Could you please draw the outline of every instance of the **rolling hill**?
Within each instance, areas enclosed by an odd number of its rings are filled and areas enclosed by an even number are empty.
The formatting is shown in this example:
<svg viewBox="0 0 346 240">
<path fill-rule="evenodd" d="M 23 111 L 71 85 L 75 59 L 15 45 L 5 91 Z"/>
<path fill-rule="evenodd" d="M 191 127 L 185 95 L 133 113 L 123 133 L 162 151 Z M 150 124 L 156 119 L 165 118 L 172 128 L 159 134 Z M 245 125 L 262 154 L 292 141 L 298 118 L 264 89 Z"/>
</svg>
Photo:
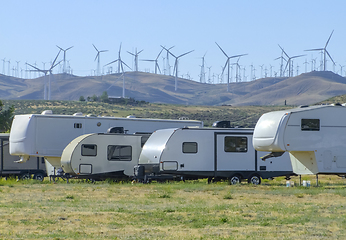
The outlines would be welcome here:
<svg viewBox="0 0 346 240">
<path fill-rule="evenodd" d="M 346 78 L 340 76 L 331 72 L 313 72 L 302 74 L 296 77 L 286 78 L 275 77 L 271 78 L 264 78 L 249 82 L 231 83 L 230 88 L 230 93 L 226 91 L 226 84 L 207 84 L 181 78 L 178 79 L 178 91 L 174 90 L 175 82 L 174 77 L 170 76 L 139 72 L 127 72 L 125 75 L 125 96 L 154 103 L 161 103 L 191 105 L 232 105 L 236 106 L 249 105 L 284 105 L 285 101 L 289 105 L 298 105 L 313 104 L 335 96 L 346 94 Z M 92 76 L 82 77 L 66 74 L 56 74 L 51 77 L 52 94 L 51 95 L 51 100 L 78 100 L 80 96 L 86 97 L 95 95 L 99 96 L 105 91 L 111 96 L 121 96 L 123 82 L 121 74 L 112 74 L 99 77 Z M 34 79 L 24 79 L 6 76 L 0 74 L 0 99 L 14 100 L 17 99 L 30 99 L 34 100 L 43 99 L 44 76 Z"/>
</svg>

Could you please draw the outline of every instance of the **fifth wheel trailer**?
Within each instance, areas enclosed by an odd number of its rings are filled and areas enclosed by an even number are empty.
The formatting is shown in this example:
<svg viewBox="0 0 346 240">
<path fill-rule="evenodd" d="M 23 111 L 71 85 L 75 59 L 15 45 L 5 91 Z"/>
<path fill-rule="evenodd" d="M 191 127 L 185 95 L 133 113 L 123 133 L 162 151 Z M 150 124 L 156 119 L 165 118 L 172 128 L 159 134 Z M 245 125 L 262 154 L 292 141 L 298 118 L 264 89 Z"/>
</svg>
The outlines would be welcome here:
<svg viewBox="0 0 346 240">
<path fill-rule="evenodd" d="M 150 135 L 151 134 L 132 134 L 110 133 L 96 133 L 92 134 L 86 134 L 78 137 L 69 143 L 64 150 L 61 157 L 61 165 L 65 173 L 80 178 L 90 178 L 96 180 L 101 180 L 109 178 L 113 178 L 120 179 L 132 177 L 134 166 L 138 164 L 138 160 L 142 147 Z"/>
<path fill-rule="evenodd" d="M 18 163 L 20 157 L 10 155 L 9 150 L 9 133 L 1 133 L 0 136 L 0 177 L 7 177 L 14 176 L 18 177 L 22 179 L 27 179 L 33 177 L 34 179 L 41 180 L 47 175 L 46 172 L 45 162 L 43 158 L 37 157 L 31 157 L 27 162 L 23 163 Z"/>
<path fill-rule="evenodd" d="M 318 106 L 305 106 L 298 108 L 281 111 L 270 112 L 262 115 L 255 127 L 254 133 L 253 144 L 255 148 L 260 151 L 270 151 L 274 155 L 278 155 L 284 152 L 289 152 L 290 158 L 292 163 L 293 171 L 297 174 L 301 175 L 306 174 L 329 174 L 346 175 L 346 167 L 346 107 L 339 105 L 320 105 Z"/>
<path fill-rule="evenodd" d="M 165 129 L 155 131 L 149 138 L 143 148 L 139 158 L 139 163 L 135 170 L 136 178 L 145 182 L 151 179 L 159 179 L 165 176 L 175 176 L 187 179 L 208 178 L 208 180 L 229 179 L 232 185 L 244 179 L 248 179 L 248 183 L 260 184 L 262 178 L 266 179 L 280 176 L 284 176 L 288 177 L 293 175 L 291 163 L 287 155 L 282 155 L 277 161 L 264 161 L 260 158 L 266 153 L 258 152 L 252 146 L 253 129 L 237 128 L 179 128 L 175 129 Z"/>
<path fill-rule="evenodd" d="M 133 133 L 139 132 L 146 133 L 151 133 L 156 130 L 164 128 L 191 126 L 203 127 L 203 122 L 191 120 L 173 120 L 159 119 L 129 118 L 107 117 L 86 116 L 80 113 L 72 115 L 60 115 L 52 114 L 52 111 L 47 110 L 40 114 L 34 114 L 16 115 L 13 121 L 10 134 L 10 154 L 19 156 L 24 163 L 30 156 L 39 157 L 44 157 L 53 167 L 57 169 L 61 167 L 60 157 L 67 144 L 77 137 L 84 134 L 105 132 L 110 128 L 116 129 L 120 132 Z"/>
</svg>

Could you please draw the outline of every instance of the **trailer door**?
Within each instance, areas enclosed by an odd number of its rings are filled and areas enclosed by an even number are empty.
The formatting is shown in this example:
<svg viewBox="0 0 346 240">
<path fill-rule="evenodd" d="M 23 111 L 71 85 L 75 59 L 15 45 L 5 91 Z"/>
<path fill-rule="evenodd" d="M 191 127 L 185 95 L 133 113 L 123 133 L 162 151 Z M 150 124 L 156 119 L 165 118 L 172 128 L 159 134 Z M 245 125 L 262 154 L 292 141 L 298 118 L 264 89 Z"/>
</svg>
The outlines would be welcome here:
<svg viewBox="0 0 346 240">
<path fill-rule="evenodd" d="M 219 172 L 226 171 L 234 172 L 235 171 L 255 171 L 256 160 L 255 151 L 252 145 L 252 134 L 246 133 L 215 133 L 215 170 Z"/>
</svg>

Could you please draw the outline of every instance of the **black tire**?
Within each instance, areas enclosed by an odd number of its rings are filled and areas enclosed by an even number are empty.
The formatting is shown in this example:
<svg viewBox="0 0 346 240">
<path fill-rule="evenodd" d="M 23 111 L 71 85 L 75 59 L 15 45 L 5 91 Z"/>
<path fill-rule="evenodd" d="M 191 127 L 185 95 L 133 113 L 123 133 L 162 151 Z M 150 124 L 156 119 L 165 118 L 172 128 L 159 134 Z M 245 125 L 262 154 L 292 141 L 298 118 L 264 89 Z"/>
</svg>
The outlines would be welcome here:
<svg viewBox="0 0 346 240">
<path fill-rule="evenodd" d="M 260 185 L 261 183 L 261 178 L 258 174 L 255 174 L 251 175 L 248 179 L 248 183 L 251 184 L 256 185 Z"/>
<path fill-rule="evenodd" d="M 23 180 L 27 180 L 31 179 L 31 175 L 28 173 L 23 173 L 20 175 L 20 179 Z"/>
<path fill-rule="evenodd" d="M 238 174 L 236 174 L 232 176 L 229 178 L 229 181 L 230 185 L 240 184 L 241 182 L 241 176 Z"/>
<path fill-rule="evenodd" d="M 36 173 L 35 175 L 34 173 L 33 179 L 40 181 L 43 181 L 45 176 L 44 175 L 43 173 Z"/>
</svg>

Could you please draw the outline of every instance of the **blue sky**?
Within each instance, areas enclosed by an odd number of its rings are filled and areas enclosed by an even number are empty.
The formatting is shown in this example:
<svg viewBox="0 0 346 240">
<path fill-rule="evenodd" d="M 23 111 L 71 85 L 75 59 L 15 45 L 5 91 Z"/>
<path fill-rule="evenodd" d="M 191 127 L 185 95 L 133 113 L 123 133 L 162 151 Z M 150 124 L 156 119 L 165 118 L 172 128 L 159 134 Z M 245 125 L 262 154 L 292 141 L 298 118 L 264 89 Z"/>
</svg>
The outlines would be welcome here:
<svg viewBox="0 0 346 240">
<path fill-rule="evenodd" d="M 74 75 L 82 76 L 91 75 L 97 67 L 96 54 L 93 44 L 100 50 L 110 50 L 101 54 L 101 67 L 117 58 L 120 43 L 122 43 L 121 57 L 130 67 L 134 68 L 133 58 L 127 51 L 131 52 L 143 50 L 138 59 L 154 59 L 161 50 L 160 44 L 169 47 L 174 46 L 171 53 L 178 55 L 193 50 L 193 52 L 181 58 L 179 62 L 179 76 L 189 74 L 193 80 L 199 81 L 201 58 L 205 53 L 206 78 L 208 79 L 208 66 L 215 82 L 225 63 L 226 58 L 214 42 L 219 44 L 228 55 L 249 54 L 239 59 L 239 63 L 244 69 L 241 75 L 243 81 L 251 78 L 251 64 L 256 68 L 256 78 L 261 77 L 261 65 L 263 65 L 262 77 L 266 67 L 268 76 L 279 71 L 280 61 L 274 59 L 281 56 L 280 44 L 289 56 L 308 54 L 294 61 L 294 75 L 299 65 L 299 73 L 305 72 L 304 61 L 308 62 L 307 69 L 311 71 L 311 60 L 316 57 L 316 65 L 320 64 L 320 53 L 303 51 L 312 48 L 323 48 L 332 30 L 335 30 L 327 48 L 336 63 L 335 71 L 340 74 L 340 65 L 346 65 L 346 52 L 344 48 L 346 36 L 345 26 L 346 20 L 346 1 L 339 0 L 323 1 L 319 0 L 291 1 L 247 0 L 241 1 L 223 0 L 207 1 L 179 0 L 173 1 L 145 0 L 132 0 L 122 1 L 100 0 L 96 1 L 86 0 L 61 0 L 57 1 L 29 0 L 1 1 L 0 16 L 0 73 L 8 74 L 8 63 L 10 59 L 10 71 L 13 75 L 12 68 L 17 67 L 16 60 L 20 69 L 26 69 L 25 62 L 32 64 L 36 63 L 39 68 L 43 68 L 43 62 L 51 62 L 58 52 L 57 44 L 63 48 L 75 46 L 66 53 Z M 139 61 L 139 70 L 154 72 L 154 63 Z M 160 69 L 164 71 L 163 62 L 167 54 L 162 54 L 159 59 Z M 328 70 L 333 70 L 331 62 L 327 61 Z M 19 76 L 26 77 L 23 70 Z M 173 58 L 170 57 L 170 64 L 174 64 Z M 5 57 L 5 70 L 2 66 Z M 50 63 L 45 64 L 46 69 Z M 54 72 L 58 72 L 59 66 Z M 109 69 L 104 67 L 105 72 Z"/>
</svg>

